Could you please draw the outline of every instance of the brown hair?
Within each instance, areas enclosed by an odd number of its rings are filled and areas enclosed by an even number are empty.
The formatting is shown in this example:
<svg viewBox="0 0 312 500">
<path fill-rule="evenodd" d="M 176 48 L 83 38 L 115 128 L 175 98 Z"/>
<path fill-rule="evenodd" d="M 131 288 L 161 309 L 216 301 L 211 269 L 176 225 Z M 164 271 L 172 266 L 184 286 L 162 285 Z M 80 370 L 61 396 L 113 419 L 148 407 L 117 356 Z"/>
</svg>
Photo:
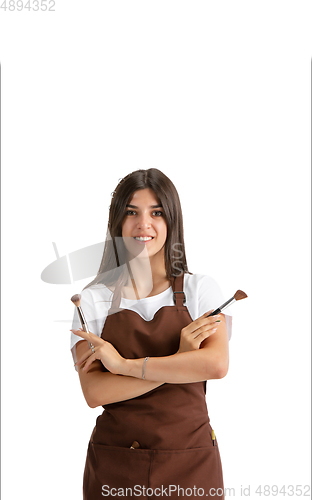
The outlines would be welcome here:
<svg viewBox="0 0 312 500">
<path fill-rule="evenodd" d="M 146 170 L 140 169 L 129 174 L 120 181 L 112 195 L 111 205 L 109 210 L 108 233 L 108 237 L 106 240 L 102 259 L 98 273 L 95 279 L 84 288 L 86 288 L 96 283 L 112 284 L 117 280 L 120 275 L 121 266 L 127 262 L 126 257 L 126 251 L 125 247 L 122 243 L 122 225 L 126 211 L 126 207 L 135 191 L 142 189 L 150 188 L 156 195 L 159 199 L 164 212 L 164 215 L 167 226 L 167 238 L 165 244 L 165 263 L 167 279 L 185 272 L 191 274 L 188 270 L 187 265 L 184 242 L 182 213 L 180 201 L 176 188 L 170 179 L 158 169 L 151 168 Z"/>
</svg>

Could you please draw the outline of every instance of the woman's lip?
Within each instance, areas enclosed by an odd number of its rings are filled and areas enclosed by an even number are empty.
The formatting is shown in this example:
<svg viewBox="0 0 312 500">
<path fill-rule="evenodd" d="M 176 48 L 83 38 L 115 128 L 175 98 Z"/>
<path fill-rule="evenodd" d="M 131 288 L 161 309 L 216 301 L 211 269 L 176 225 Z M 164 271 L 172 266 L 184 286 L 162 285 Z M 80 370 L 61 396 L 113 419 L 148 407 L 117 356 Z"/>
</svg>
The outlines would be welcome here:
<svg viewBox="0 0 312 500">
<path fill-rule="evenodd" d="M 135 241 L 142 244 L 146 244 L 150 242 L 155 238 L 153 237 L 152 236 L 150 240 L 144 240 L 146 241 L 142 240 L 139 240 L 135 238 L 137 237 L 133 237 Z"/>
</svg>

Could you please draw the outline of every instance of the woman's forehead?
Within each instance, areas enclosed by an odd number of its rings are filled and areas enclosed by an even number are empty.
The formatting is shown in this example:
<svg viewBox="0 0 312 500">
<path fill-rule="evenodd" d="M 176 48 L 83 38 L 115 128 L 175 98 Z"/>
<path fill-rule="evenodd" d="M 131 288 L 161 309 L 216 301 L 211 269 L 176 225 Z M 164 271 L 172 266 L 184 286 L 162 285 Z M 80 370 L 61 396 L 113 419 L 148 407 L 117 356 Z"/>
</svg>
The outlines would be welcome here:
<svg viewBox="0 0 312 500">
<path fill-rule="evenodd" d="M 151 208 L 155 208 L 159 206 L 160 206 L 160 201 L 159 199 L 153 190 L 149 188 L 144 188 L 146 189 L 142 189 L 135 191 L 129 200 L 129 203 L 136 204 L 147 204 L 151 206 Z"/>
</svg>

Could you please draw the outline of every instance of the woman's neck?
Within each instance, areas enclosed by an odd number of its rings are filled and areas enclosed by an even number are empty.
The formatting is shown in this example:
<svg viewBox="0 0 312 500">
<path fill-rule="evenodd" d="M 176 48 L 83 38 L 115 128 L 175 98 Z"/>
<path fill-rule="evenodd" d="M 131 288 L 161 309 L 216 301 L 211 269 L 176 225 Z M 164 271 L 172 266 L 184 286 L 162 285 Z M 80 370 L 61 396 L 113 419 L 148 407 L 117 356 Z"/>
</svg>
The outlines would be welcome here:
<svg viewBox="0 0 312 500">
<path fill-rule="evenodd" d="M 135 298 L 139 299 L 158 294 L 170 287 L 170 282 L 167 277 L 166 272 L 164 256 L 158 255 L 151 258 L 137 259 L 130 260 L 128 268 L 129 270 L 129 279 L 125 291 L 127 293 L 135 292 Z"/>
</svg>

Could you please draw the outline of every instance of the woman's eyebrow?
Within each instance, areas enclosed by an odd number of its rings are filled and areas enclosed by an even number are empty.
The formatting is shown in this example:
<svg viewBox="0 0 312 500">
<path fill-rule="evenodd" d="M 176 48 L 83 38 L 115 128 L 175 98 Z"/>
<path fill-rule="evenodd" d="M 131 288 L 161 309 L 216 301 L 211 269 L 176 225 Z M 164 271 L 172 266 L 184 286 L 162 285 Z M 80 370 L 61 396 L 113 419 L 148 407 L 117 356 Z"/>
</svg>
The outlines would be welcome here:
<svg viewBox="0 0 312 500">
<path fill-rule="evenodd" d="M 131 208 L 138 209 L 138 207 L 134 205 L 128 204 L 127 203 L 126 207 Z M 159 205 L 152 205 L 148 208 L 162 208 L 162 206 L 158 204 Z"/>
</svg>

